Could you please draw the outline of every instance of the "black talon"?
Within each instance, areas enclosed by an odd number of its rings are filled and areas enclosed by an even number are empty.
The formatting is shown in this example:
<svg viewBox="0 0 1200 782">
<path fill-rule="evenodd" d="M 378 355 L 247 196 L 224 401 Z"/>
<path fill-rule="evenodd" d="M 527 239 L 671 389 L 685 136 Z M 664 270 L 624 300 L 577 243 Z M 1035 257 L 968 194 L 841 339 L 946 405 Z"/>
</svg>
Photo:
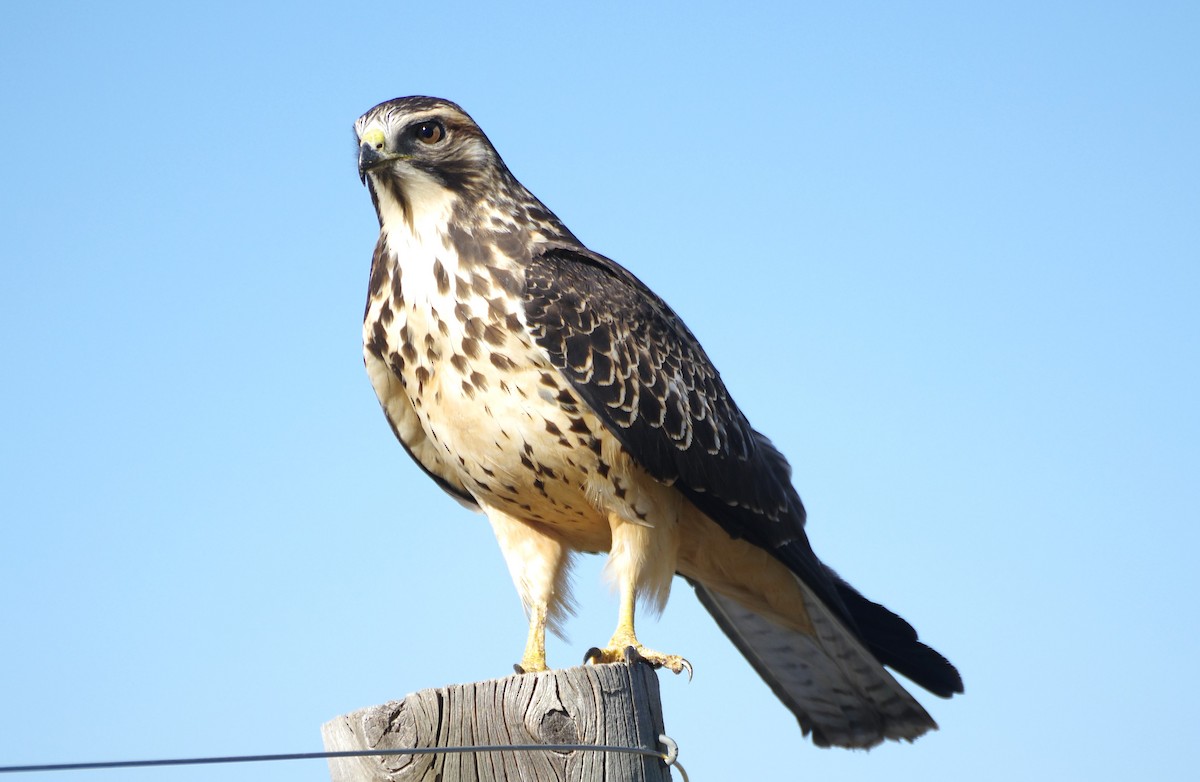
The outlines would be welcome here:
<svg viewBox="0 0 1200 782">
<path fill-rule="evenodd" d="M 590 647 L 585 653 L 583 664 L 596 664 L 596 662 L 602 659 L 602 651 L 597 647 Z"/>
<path fill-rule="evenodd" d="M 646 662 L 656 669 L 662 667 L 645 659 L 634 646 L 630 645 L 624 649 L 624 659 L 627 665 L 632 665 L 638 661 Z"/>
</svg>

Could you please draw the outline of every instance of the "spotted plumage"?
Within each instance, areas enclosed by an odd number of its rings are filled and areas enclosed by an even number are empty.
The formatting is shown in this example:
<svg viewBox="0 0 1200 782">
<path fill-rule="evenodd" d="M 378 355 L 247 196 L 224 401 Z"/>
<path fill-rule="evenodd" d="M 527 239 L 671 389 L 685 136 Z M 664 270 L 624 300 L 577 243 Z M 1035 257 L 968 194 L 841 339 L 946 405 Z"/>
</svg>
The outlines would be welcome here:
<svg viewBox="0 0 1200 782">
<path fill-rule="evenodd" d="M 545 667 L 544 631 L 556 627 L 571 609 L 566 576 L 574 552 L 605 552 L 622 600 L 617 629 L 598 659 L 617 659 L 631 645 L 650 661 L 681 671 L 686 660 L 642 647 L 634 632 L 634 606 L 639 600 L 661 610 L 676 574 L 684 576 L 730 638 L 819 744 L 866 748 L 886 739 L 911 739 L 936 726 L 926 712 L 882 666 L 888 665 L 940 696 L 962 691 L 961 679 L 946 659 L 920 642 L 907 622 L 860 595 L 815 557 L 804 534 L 805 514 L 784 457 L 748 423 L 694 336 L 668 306 L 625 268 L 586 249 L 508 170 L 478 126 L 455 103 L 416 96 L 382 103 L 357 120 L 360 176 L 369 188 L 380 223 L 364 320 L 364 358 L 369 377 L 396 437 L 425 472 L 462 503 L 486 513 L 530 617 L 530 633 L 519 668 L 531 672 Z"/>
</svg>

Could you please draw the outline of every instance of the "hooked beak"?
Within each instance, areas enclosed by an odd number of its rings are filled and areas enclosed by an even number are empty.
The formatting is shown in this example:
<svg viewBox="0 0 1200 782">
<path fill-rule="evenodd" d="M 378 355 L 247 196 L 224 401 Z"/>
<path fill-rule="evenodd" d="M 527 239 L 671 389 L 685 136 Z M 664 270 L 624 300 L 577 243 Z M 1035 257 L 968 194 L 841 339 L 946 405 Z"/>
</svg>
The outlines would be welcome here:
<svg viewBox="0 0 1200 782">
<path fill-rule="evenodd" d="M 386 150 L 386 138 L 382 130 L 375 127 L 363 133 L 360 139 L 360 144 L 358 162 L 358 170 L 361 182 L 365 185 L 368 170 L 397 157 Z"/>
</svg>

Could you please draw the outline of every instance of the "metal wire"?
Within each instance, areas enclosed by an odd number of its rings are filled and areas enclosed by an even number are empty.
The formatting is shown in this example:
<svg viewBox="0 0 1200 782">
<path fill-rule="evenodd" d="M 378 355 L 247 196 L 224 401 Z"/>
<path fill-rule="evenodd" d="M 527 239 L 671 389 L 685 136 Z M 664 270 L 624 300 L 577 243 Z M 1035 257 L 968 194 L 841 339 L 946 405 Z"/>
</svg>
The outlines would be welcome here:
<svg viewBox="0 0 1200 782">
<path fill-rule="evenodd" d="M 8 766 L 0 766 L 0 773 L 10 773 L 84 770 L 216 764 L 379 756 L 480 753 L 485 752 L 579 751 L 635 754 L 658 758 L 670 767 L 678 768 L 684 781 L 688 782 L 687 774 L 677 760 L 678 748 L 674 741 L 664 735 L 659 737 L 667 748 L 667 752 L 637 747 L 579 744 L 552 744 L 495 745 L 336 751 L 170 759 L 115 761 Z"/>
</svg>

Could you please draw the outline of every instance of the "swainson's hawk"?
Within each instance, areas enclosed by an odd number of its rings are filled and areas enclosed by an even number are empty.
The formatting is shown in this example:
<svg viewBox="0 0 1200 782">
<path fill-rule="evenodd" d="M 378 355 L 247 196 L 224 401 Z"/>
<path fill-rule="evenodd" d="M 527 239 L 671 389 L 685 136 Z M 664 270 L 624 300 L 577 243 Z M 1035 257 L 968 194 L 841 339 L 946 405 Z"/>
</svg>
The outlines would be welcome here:
<svg viewBox="0 0 1200 782">
<path fill-rule="evenodd" d="M 804 531 L 805 513 L 783 456 L 747 422 L 697 340 L 667 304 L 624 267 L 588 249 L 512 175 L 480 128 L 454 102 L 413 96 L 382 103 L 358 119 L 359 172 L 371 195 L 381 228 L 372 263 L 364 326 L 364 357 L 370 379 L 396 436 L 422 469 L 451 495 L 488 516 L 529 616 L 529 635 L 519 669 L 545 670 L 545 627 L 555 628 L 570 610 L 567 572 L 574 552 L 606 552 L 621 597 L 617 629 L 598 659 L 617 660 L 630 645 L 649 661 L 680 672 L 687 661 L 642 647 L 634 633 L 635 602 L 662 609 L 676 573 L 688 580 L 709 612 L 819 746 L 870 747 L 886 739 L 912 739 L 937 726 L 925 710 L 883 667 L 888 666 L 944 698 L 963 690 L 958 672 L 901 618 L 861 595 L 814 556 Z"/>
</svg>

